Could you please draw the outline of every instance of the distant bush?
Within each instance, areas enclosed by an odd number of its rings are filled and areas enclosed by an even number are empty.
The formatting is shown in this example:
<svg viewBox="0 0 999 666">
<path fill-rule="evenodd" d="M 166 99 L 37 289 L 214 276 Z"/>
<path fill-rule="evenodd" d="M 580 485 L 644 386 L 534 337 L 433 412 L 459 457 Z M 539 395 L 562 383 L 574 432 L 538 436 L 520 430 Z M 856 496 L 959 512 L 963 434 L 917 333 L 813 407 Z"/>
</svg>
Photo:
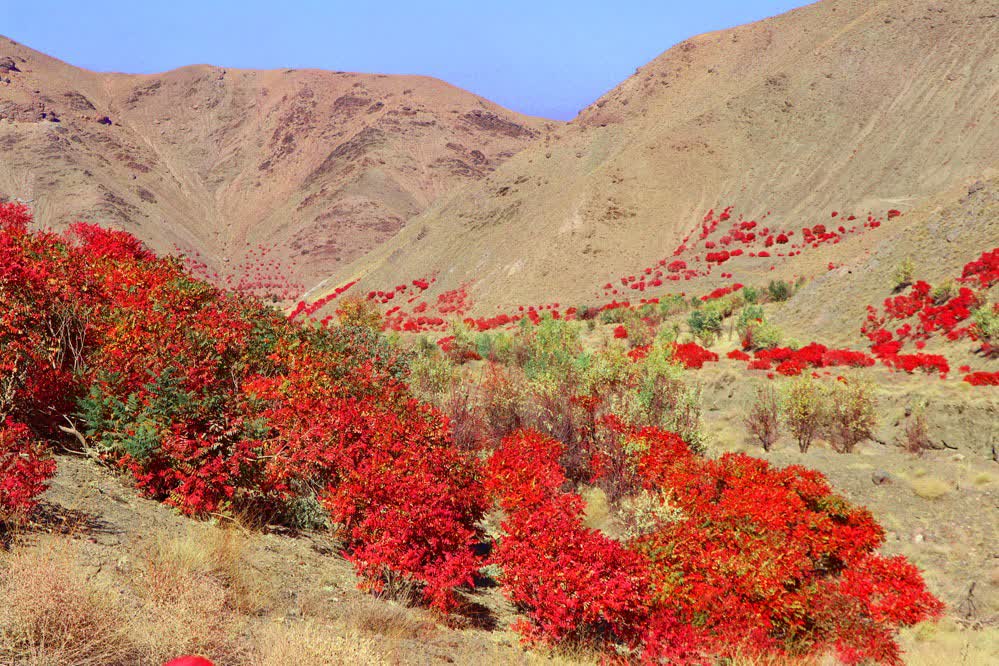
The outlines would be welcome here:
<svg viewBox="0 0 999 666">
<path fill-rule="evenodd" d="M 847 383 L 843 381 L 836 381 L 828 390 L 824 398 L 826 405 L 826 423 L 824 431 L 834 450 L 841 453 L 851 453 L 858 443 L 864 440 L 873 438 L 877 422 L 877 401 L 871 384 L 864 382 L 854 381 Z"/>
<path fill-rule="evenodd" d="M 979 339 L 993 347 L 999 347 L 999 304 L 987 303 L 973 311 L 972 315 L 973 327 L 973 332 Z"/>
<path fill-rule="evenodd" d="M 820 383 L 807 376 L 802 376 L 786 384 L 782 397 L 785 424 L 795 438 L 802 453 L 806 453 L 814 439 L 821 431 L 827 420 L 827 404 L 823 389 Z"/>
<path fill-rule="evenodd" d="M 923 402 L 914 407 L 904 423 L 899 443 L 907 451 L 915 455 L 921 455 L 926 451 L 934 448 L 933 443 L 929 436 L 926 414 L 927 404 Z"/>
<path fill-rule="evenodd" d="M 687 322 L 692 335 L 700 341 L 709 346 L 714 343 L 717 337 L 722 331 L 722 324 L 723 316 L 721 310 L 709 304 L 690 313 Z"/>
<path fill-rule="evenodd" d="M 894 292 L 900 291 L 913 284 L 915 268 L 915 265 L 911 257 L 906 257 L 897 265 L 893 271 L 891 279 L 891 285 Z"/>
<path fill-rule="evenodd" d="M 685 313 L 690 307 L 689 303 L 681 296 L 672 294 L 661 298 L 658 306 L 661 314 L 667 317 Z"/>
<path fill-rule="evenodd" d="M 767 290 L 768 300 L 772 302 L 779 302 L 788 300 L 793 292 L 792 286 L 784 280 L 773 280 L 768 283 Z"/>
<path fill-rule="evenodd" d="M 765 451 L 769 451 L 780 436 L 780 414 L 781 408 L 780 397 L 776 389 L 770 383 L 757 387 L 755 399 L 744 419 L 745 426 L 749 432 L 761 445 Z"/>
</svg>

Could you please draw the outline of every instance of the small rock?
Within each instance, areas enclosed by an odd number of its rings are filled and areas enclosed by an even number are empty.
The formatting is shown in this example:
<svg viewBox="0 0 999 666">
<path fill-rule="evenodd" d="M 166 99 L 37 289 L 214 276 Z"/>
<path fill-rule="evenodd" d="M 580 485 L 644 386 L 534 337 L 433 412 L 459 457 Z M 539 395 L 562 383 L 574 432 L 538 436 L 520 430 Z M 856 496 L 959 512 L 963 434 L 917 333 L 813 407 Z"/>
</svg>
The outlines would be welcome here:
<svg viewBox="0 0 999 666">
<path fill-rule="evenodd" d="M 916 543 L 923 543 L 925 539 L 924 535 L 921 533 L 916 533 L 913 538 L 913 542 Z"/>
<path fill-rule="evenodd" d="M 872 482 L 876 485 L 885 485 L 891 483 L 891 475 L 886 471 L 882 470 L 878 470 L 872 473 Z"/>
</svg>

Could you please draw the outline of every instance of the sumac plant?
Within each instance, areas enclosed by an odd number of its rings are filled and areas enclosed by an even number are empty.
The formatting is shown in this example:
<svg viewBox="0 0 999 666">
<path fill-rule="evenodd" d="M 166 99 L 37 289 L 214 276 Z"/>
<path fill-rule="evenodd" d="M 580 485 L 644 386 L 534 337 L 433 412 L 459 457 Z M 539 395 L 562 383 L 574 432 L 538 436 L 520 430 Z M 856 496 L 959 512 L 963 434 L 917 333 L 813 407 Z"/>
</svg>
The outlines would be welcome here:
<svg viewBox="0 0 999 666">
<path fill-rule="evenodd" d="M 0 415 L 0 514 L 28 509 L 53 471 L 40 440 L 58 441 L 61 426 L 75 434 L 68 444 L 131 473 L 141 490 L 191 516 L 238 512 L 269 521 L 299 522 L 302 506 L 323 507 L 342 536 L 345 549 L 367 588 L 405 587 L 441 610 L 455 606 L 454 588 L 470 583 L 479 564 L 472 551 L 485 501 L 475 459 L 453 447 L 446 419 L 431 407 L 418 403 L 401 383 L 408 366 L 378 330 L 351 320 L 334 328 L 300 325 L 250 296 L 224 291 L 192 277 L 179 259 L 156 257 L 131 235 L 88 224 L 74 224 L 65 236 L 29 230 L 30 215 L 23 206 L 0 205 Z"/>
<path fill-rule="evenodd" d="M 523 431 L 506 438 L 487 463 L 487 482 L 492 498 L 508 515 L 492 559 L 501 569 L 500 581 L 506 595 L 526 616 L 517 626 L 529 642 L 582 644 L 614 655 L 629 654 L 647 663 L 702 663 L 737 655 L 812 656 L 831 651 L 848 663 L 902 663 L 894 635 L 897 629 L 940 614 L 944 606 L 926 590 L 918 570 L 901 557 L 883 557 L 877 553 L 885 535 L 869 513 L 834 494 L 821 474 L 795 466 L 779 469 L 741 453 L 711 460 L 695 454 L 677 435 L 654 428 L 618 428 L 624 451 L 644 490 L 677 508 L 653 530 L 628 541 L 616 541 L 583 525 L 583 499 L 569 488 L 558 464 L 562 444 L 535 432 Z"/>
<path fill-rule="evenodd" d="M 0 204 L 0 513 L 28 511 L 54 469 L 46 451 L 52 443 L 66 445 L 131 473 L 141 490 L 191 516 L 236 513 L 295 525 L 319 513 L 334 527 L 365 588 L 383 592 L 404 592 L 444 612 L 461 605 L 459 589 L 473 584 L 481 567 L 482 517 L 492 503 L 507 514 L 489 562 L 498 565 L 504 592 L 526 617 L 518 626 L 531 641 L 586 644 L 612 659 L 689 664 L 742 654 L 816 655 L 832 650 L 849 662 L 900 663 L 895 630 L 939 613 L 942 605 L 927 592 L 917 570 L 902 558 L 881 558 L 882 531 L 867 512 L 834 495 L 820 474 L 795 467 L 779 470 L 745 455 L 704 459 L 679 434 L 637 423 L 669 424 L 693 440 L 697 411 L 673 379 L 675 361 L 692 368 L 717 357 L 701 347 L 663 344 L 643 362 L 660 359 L 663 371 L 632 377 L 636 362 L 615 344 L 590 386 L 576 388 L 572 413 L 549 409 L 565 391 L 550 391 L 538 422 L 567 443 L 534 432 L 514 431 L 495 446 L 455 446 L 449 419 L 408 392 L 409 360 L 366 317 L 347 317 L 336 326 L 297 323 L 251 296 L 222 290 L 193 277 L 180 259 L 157 257 L 127 233 L 78 223 L 64 236 L 30 229 L 25 207 Z M 619 540 L 585 525 L 580 485 L 602 480 L 614 502 L 640 497 L 668 505 L 636 538 Z M 538 346 L 525 376 L 553 387 L 568 365 L 546 353 L 545 335 L 562 330 L 533 310 Z M 635 420 L 610 418 L 599 398 L 643 376 Z M 438 311 L 462 315 L 469 301 L 461 289 L 438 296 Z M 367 300 L 412 299 L 430 283 L 412 283 Z M 730 243 L 757 233 L 740 221 Z"/>
</svg>

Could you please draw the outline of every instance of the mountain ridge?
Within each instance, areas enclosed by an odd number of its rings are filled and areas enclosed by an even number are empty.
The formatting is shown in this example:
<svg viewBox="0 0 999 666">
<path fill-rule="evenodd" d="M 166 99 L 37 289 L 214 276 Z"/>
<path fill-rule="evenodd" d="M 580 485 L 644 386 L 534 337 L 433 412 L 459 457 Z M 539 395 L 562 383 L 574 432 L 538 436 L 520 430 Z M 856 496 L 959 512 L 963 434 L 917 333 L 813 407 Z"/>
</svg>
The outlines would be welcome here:
<svg viewBox="0 0 999 666">
<path fill-rule="evenodd" d="M 521 115 L 440 80 L 425 76 L 364 74 L 307 69 L 244 70 L 196 64 L 157 74 L 96 73 L 83 70 L 0 37 L 0 60 L 13 62 L 14 68 L 0 74 L 0 142 L 8 159 L 0 170 L 0 191 L 32 200 L 40 223 L 61 228 L 77 217 L 127 228 L 159 251 L 181 250 L 208 272 L 258 291 L 279 291 L 289 299 L 337 265 L 375 247 L 441 194 L 488 174 L 510 156 L 560 123 Z"/>
</svg>

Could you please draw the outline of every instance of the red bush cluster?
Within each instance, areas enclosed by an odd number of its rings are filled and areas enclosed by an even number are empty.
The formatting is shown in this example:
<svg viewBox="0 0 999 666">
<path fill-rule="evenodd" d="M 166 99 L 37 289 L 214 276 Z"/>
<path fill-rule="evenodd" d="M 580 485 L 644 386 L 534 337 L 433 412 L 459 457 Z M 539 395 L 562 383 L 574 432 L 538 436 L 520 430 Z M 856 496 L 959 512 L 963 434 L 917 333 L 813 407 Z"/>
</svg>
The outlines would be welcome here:
<svg viewBox="0 0 999 666">
<path fill-rule="evenodd" d="M 968 374 L 962 380 L 974 386 L 999 386 L 999 372 L 986 372 L 982 371 Z"/>
<path fill-rule="evenodd" d="M 678 343 L 674 345 L 674 359 L 680 363 L 686 368 L 691 369 L 702 369 L 704 362 L 717 362 L 719 358 L 717 354 L 708 350 L 693 342 L 687 343 Z"/>
<path fill-rule="evenodd" d="M 951 342 L 964 338 L 975 339 L 974 328 L 966 324 L 975 308 L 985 300 L 984 292 L 999 282 L 999 248 L 984 253 L 976 260 L 966 264 L 958 281 L 963 285 L 954 293 L 947 294 L 942 301 L 936 296 L 930 284 L 924 281 L 917 281 L 904 293 L 885 299 L 880 310 L 868 305 L 866 320 L 860 331 L 870 340 L 872 353 L 886 365 L 911 373 L 917 369 L 945 374 L 949 371 L 949 365 L 943 356 L 919 353 L 903 355 L 902 351 L 908 342 L 913 342 L 917 349 L 922 349 L 932 336 L 941 335 Z"/>
<path fill-rule="evenodd" d="M 639 655 L 645 663 L 695 663 L 742 654 L 816 655 L 831 649 L 850 664 L 871 661 L 901 665 L 894 630 L 940 614 L 944 606 L 927 592 L 918 571 L 901 557 L 884 558 L 876 554 L 884 534 L 865 509 L 855 508 L 833 494 L 822 476 L 795 466 L 776 470 L 760 459 L 729 454 L 716 461 L 694 455 L 677 435 L 654 429 L 632 430 L 611 426 L 627 444 L 621 447 L 645 491 L 664 497 L 678 510 L 677 518 L 661 521 L 650 533 L 622 544 L 583 526 L 583 503 L 578 495 L 563 490 L 567 480 L 558 462 L 564 451 L 560 443 L 534 432 L 520 432 L 504 440 L 487 464 L 487 487 L 508 517 L 492 560 L 501 566 L 503 591 L 528 618 L 517 627 L 529 639 L 551 643 L 580 642 L 613 654 L 623 648 Z"/>
<path fill-rule="evenodd" d="M 769 370 L 773 368 L 779 373 L 786 376 L 798 376 L 807 368 L 821 368 L 841 366 L 854 367 L 868 367 L 874 365 L 875 359 L 862 352 L 846 349 L 830 349 L 819 343 L 814 342 L 796 350 L 786 347 L 779 347 L 754 351 L 754 360 L 748 365 L 749 369 Z"/>
<path fill-rule="evenodd" d="M 29 217 L 25 208 L 0 204 L 0 409 L 6 421 L 0 432 L 0 509 L 27 509 L 53 468 L 36 441 L 56 438 L 66 415 L 81 414 L 89 446 L 107 462 L 129 470 L 146 493 L 192 515 L 243 509 L 272 520 L 295 520 L 296 507 L 304 500 L 318 500 L 341 531 L 348 554 L 368 588 L 403 582 L 422 591 L 427 602 L 443 610 L 455 606 L 454 588 L 470 583 L 480 561 L 472 554 L 485 501 L 476 459 L 453 446 L 446 418 L 411 397 L 401 380 L 407 368 L 380 334 L 360 326 L 325 328 L 300 326 L 250 297 L 220 290 L 190 277 L 179 260 L 156 258 L 132 236 L 91 225 L 74 225 L 68 238 L 26 229 Z"/>
<path fill-rule="evenodd" d="M 27 514 L 36 506 L 36 498 L 47 488 L 47 480 L 55 473 L 55 463 L 47 453 L 41 442 L 37 441 L 26 425 L 9 419 L 0 426 L 0 523 Z"/>
</svg>

